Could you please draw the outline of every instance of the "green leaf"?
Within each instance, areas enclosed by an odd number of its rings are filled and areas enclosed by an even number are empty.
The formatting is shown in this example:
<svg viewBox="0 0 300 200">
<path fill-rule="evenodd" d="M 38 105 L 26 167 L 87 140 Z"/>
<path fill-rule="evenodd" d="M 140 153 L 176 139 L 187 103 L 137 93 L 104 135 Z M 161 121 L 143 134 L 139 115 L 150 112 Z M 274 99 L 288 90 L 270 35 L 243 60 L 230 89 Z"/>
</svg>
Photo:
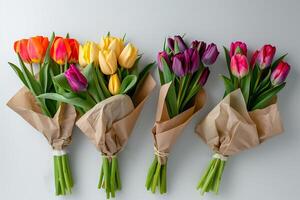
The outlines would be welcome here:
<svg viewBox="0 0 300 200">
<path fill-rule="evenodd" d="M 288 54 L 285 54 L 283 55 L 276 60 L 275 60 L 271 66 L 272 71 Z"/>
<path fill-rule="evenodd" d="M 270 102 L 275 95 L 282 89 L 283 89 L 286 83 L 282 83 L 282 84 L 272 88 L 263 93 L 257 98 L 256 98 L 254 102 L 251 110 L 260 109 L 265 108 Z"/>
<path fill-rule="evenodd" d="M 168 110 L 169 116 L 171 118 L 172 118 L 178 114 L 178 110 L 179 108 L 177 106 L 177 98 L 175 88 L 174 82 L 172 82 L 169 88 L 166 98 L 166 102 Z"/>
<path fill-rule="evenodd" d="M 267 74 L 264 78 L 259 84 L 257 88 L 254 93 L 257 94 L 261 93 L 262 91 L 266 89 L 267 86 L 268 88 L 270 81 L 271 70 L 269 69 Z"/>
<path fill-rule="evenodd" d="M 129 90 L 133 88 L 137 82 L 137 76 L 135 75 L 130 75 L 126 76 L 123 80 L 121 84 L 120 91 L 121 94 L 126 94 Z"/>
<path fill-rule="evenodd" d="M 157 68 L 159 75 L 161 85 L 165 84 L 163 73 L 158 67 Z"/>
<path fill-rule="evenodd" d="M 227 67 L 228 71 L 230 75 L 230 80 L 231 78 L 232 83 L 234 83 L 234 80 L 235 78 L 232 73 L 230 68 L 230 64 L 231 60 L 229 50 L 224 46 L 223 46 L 226 59 Z"/>
<path fill-rule="evenodd" d="M 101 89 L 100 88 L 96 74 L 95 69 L 93 65 L 93 63 L 91 63 L 84 68 L 82 72 L 86 78 L 88 82 L 88 87 L 87 89 L 90 95 L 93 97 L 96 102 L 100 102 L 101 100 L 105 99 L 104 95 Z"/>
<path fill-rule="evenodd" d="M 22 71 L 14 64 L 9 62 L 8 63 L 15 72 L 26 87 L 28 88 L 28 85 Z"/>
<path fill-rule="evenodd" d="M 111 95 L 107 87 L 107 81 L 106 81 L 104 76 L 99 67 L 96 67 L 96 71 L 95 69 L 97 76 L 98 82 L 100 85 L 100 87 L 103 93 L 105 99 L 106 98 L 107 98 L 111 96 Z"/>
<path fill-rule="evenodd" d="M 63 73 L 58 75 L 54 77 L 53 76 L 53 81 L 55 85 L 56 85 L 62 89 L 69 92 L 72 92 L 72 90 L 64 74 Z"/>
<path fill-rule="evenodd" d="M 48 88 L 48 84 L 50 84 L 49 81 L 50 81 L 49 78 L 50 80 L 49 73 L 49 62 L 48 64 L 42 65 L 42 66 L 39 72 L 39 80 L 44 93 L 46 93 Z"/>
<path fill-rule="evenodd" d="M 153 63 L 150 63 L 143 68 L 143 69 L 139 74 L 138 79 L 138 83 L 144 80 L 145 77 L 146 79 L 146 77 L 154 66 L 156 62 L 151 62 Z"/>
<path fill-rule="evenodd" d="M 165 83 L 169 83 L 169 82 L 173 81 L 174 78 L 172 72 L 171 72 L 169 67 L 167 63 L 164 58 L 161 58 L 161 59 L 163 66 L 163 73 L 164 81 Z"/>
<path fill-rule="evenodd" d="M 185 108 L 192 99 L 200 90 L 202 88 L 200 84 L 197 85 L 190 90 L 187 97 L 185 98 L 180 108 L 180 111 L 184 111 L 185 109 Z"/>
<path fill-rule="evenodd" d="M 244 99 L 247 105 L 248 103 L 250 93 L 251 79 L 251 73 L 250 73 L 247 75 L 243 78 L 242 77 L 241 84 L 241 90 L 244 97 Z"/>
<path fill-rule="evenodd" d="M 51 36 L 51 38 L 48 46 L 46 52 L 44 60 L 44 64 L 50 63 L 49 62 L 51 58 L 50 55 L 50 50 L 54 41 L 55 37 L 55 33 L 53 32 Z"/>
<path fill-rule="evenodd" d="M 225 93 L 224 97 L 225 96 L 233 91 L 234 91 L 234 86 L 231 80 L 227 77 L 223 75 L 221 75 L 221 77 L 224 83 L 225 89 Z"/>
</svg>

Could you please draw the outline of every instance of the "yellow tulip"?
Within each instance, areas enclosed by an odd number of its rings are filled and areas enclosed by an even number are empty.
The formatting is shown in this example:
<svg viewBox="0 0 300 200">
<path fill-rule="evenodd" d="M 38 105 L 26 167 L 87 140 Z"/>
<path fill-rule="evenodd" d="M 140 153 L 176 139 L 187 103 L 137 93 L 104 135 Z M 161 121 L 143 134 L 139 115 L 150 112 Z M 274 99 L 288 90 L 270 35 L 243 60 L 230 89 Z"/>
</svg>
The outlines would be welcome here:
<svg viewBox="0 0 300 200">
<path fill-rule="evenodd" d="M 111 50 L 115 52 L 117 59 L 124 48 L 124 41 L 120 38 L 108 36 L 105 37 L 102 37 L 100 42 L 100 46 L 101 50 Z"/>
<path fill-rule="evenodd" d="M 114 95 L 119 94 L 120 90 L 121 83 L 119 78 L 117 74 L 113 74 L 112 76 L 111 74 L 109 81 L 108 88 L 111 94 Z"/>
<path fill-rule="evenodd" d="M 117 58 L 115 52 L 111 50 L 100 50 L 99 53 L 99 60 L 100 68 L 103 73 L 107 75 L 111 75 L 115 73 L 117 69 L 118 65 L 117 64 Z"/>
<path fill-rule="evenodd" d="M 126 46 L 123 50 L 118 58 L 118 61 L 121 66 L 127 69 L 130 69 L 134 64 L 137 58 L 138 53 L 138 49 L 135 47 L 130 43 L 126 45 Z"/>
<path fill-rule="evenodd" d="M 84 67 L 92 62 L 93 62 L 96 67 L 98 64 L 98 59 L 99 49 L 98 45 L 94 42 L 87 42 L 83 45 L 84 46 L 80 45 L 79 50 L 79 63 L 81 67 Z"/>
</svg>

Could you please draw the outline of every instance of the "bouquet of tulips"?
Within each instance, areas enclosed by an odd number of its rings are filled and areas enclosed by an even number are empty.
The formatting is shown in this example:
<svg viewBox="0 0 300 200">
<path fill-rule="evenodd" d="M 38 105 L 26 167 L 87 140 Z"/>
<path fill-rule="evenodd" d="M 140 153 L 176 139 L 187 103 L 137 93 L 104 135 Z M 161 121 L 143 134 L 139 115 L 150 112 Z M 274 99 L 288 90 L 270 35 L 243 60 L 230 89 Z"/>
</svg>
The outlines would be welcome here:
<svg viewBox="0 0 300 200">
<path fill-rule="evenodd" d="M 163 51 L 158 53 L 158 69 L 161 85 L 160 93 L 158 103 L 156 121 L 152 131 L 154 142 L 154 148 L 155 154 L 153 162 L 149 169 L 146 182 L 146 188 L 154 193 L 158 186 L 161 194 L 167 193 L 167 182 L 166 178 L 167 170 L 167 160 L 171 147 L 182 132 L 184 128 L 196 113 L 201 109 L 205 102 L 205 93 L 202 88 L 205 84 L 208 78 L 210 71 L 207 66 L 212 65 L 216 60 L 219 53 L 215 44 L 211 44 L 206 47 L 206 43 L 195 40 L 191 44 L 189 48 L 181 36 L 174 36 L 176 37 L 167 39 L 167 46 L 164 45 Z"/>
<path fill-rule="evenodd" d="M 222 76 L 225 87 L 225 92 L 223 100 L 197 125 L 196 132 L 203 140 L 215 153 L 210 163 L 199 182 L 197 189 L 201 189 L 203 194 L 210 191 L 218 193 L 222 175 L 228 157 L 247 149 L 251 148 L 280 133 L 283 131 L 282 124 L 276 101 L 276 95 L 286 85 L 285 81 L 290 70 L 289 64 L 283 61 L 285 54 L 273 62 L 273 58 L 277 49 L 270 45 L 265 45 L 259 50 L 255 51 L 249 65 L 247 58 L 247 47 L 245 43 L 238 41 L 231 44 L 230 52 L 224 47 L 228 65 L 229 77 Z"/>
<path fill-rule="evenodd" d="M 114 37 L 109 34 L 102 38 L 99 45 L 93 42 L 87 42 L 79 47 L 79 67 L 74 64 L 66 71 L 54 77 L 53 82 L 57 89 L 55 93 L 47 93 L 39 96 L 40 99 L 50 99 L 67 103 L 73 105 L 81 115 L 76 124 L 82 131 L 94 144 L 101 153 L 103 158 L 98 187 L 99 189 L 102 187 L 106 190 L 106 198 L 115 197 L 115 192 L 121 189 L 121 181 L 118 166 L 117 154 L 124 148 L 133 129 L 136 121 L 148 96 L 155 86 L 155 82 L 149 73 L 154 63 L 151 63 L 141 70 L 138 67 L 141 57 L 138 53 L 138 49 L 130 42 L 125 47 L 125 39 Z"/>
<path fill-rule="evenodd" d="M 59 101 L 37 98 L 40 94 L 47 93 L 58 92 L 58 89 L 55 85 L 52 78 L 68 69 L 71 63 L 78 63 L 78 50 L 79 44 L 75 39 L 59 37 L 55 37 L 53 33 L 50 43 L 47 37 L 40 36 L 32 37 L 28 39 L 23 39 L 15 42 L 14 49 L 18 56 L 20 67 L 12 63 L 8 63 L 16 73 L 25 86 L 8 102 L 8 106 L 16 112 L 35 128 L 45 136 L 54 151 L 54 167 L 56 195 L 64 195 L 71 192 L 73 185 L 73 181 L 67 154 L 65 148 L 71 143 L 72 131 L 76 117 L 76 112 L 74 108 Z M 33 69 L 37 67 L 37 74 Z"/>
</svg>

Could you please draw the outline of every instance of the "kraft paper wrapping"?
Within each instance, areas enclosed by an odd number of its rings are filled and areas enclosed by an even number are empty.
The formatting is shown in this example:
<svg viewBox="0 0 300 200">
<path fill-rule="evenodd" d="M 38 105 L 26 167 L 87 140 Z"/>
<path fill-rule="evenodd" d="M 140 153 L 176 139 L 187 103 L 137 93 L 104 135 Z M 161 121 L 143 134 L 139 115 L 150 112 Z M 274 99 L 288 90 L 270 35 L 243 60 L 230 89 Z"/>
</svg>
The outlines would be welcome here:
<svg viewBox="0 0 300 200">
<path fill-rule="evenodd" d="M 204 106 L 206 98 L 205 90 L 201 90 L 195 97 L 194 103 L 191 107 L 178 115 L 170 119 L 168 115 L 167 107 L 165 103 L 165 99 L 169 88 L 172 83 L 168 83 L 161 86 L 158 102 L 157 110 L 156 115 L 156 121 L 154 126 L 152 130 L 152 137 L 153 135 L 155 153 L 158 157 L 159 164 L 165 164 L 167 160 L 168 155 L 170 152 L 172 146 L 176 141 L 176 139 L 180 136 L 183 131 L 185 127 L 196 113 Z"/>
<path fill-rule="evenodd" d="M 126 95 L 116 95 L 102 101 L 95 106 L 81 117 L 76 123 L 76 124 L 81 130 L 92 142 L 101 153 L 105 156 L 112 157 L 119 153 L 125 147 L 140 113 L 141 112 L 145 102 L 154 88 L 156 84 L 154 80 L 149 74 L 139 88 L 137 88 L 137 92 L 133 95 L 132 99 Z"/>
<path fill-rule="evenodd" d="M 196 132 L 211 149 L 215 152 L 225 156 L 230 156 L 240 152 L 241 151 L 254 147 L 259 144 L 270 138 L 283 132 L 283 127 L 276 101 L 264 109 L 259 109 L 249 112 L 248 112 L 241 90 L 239 89 L 229 94 L 196 126 Z"/>
<path fill-rule="evenodd" d="M 43 114 L 35 98 L 29 90 L 25 86 L 22 89 L 18 91 L 16 95 L 11 98 L 7 104 L 9 107 L 17 113 L 33 127 L 44 135 L 53 149 L 58 150 L 62 150 L 71 143 L 73 126 L 74 126 L 76 118 L 76 112 L 74 107 L 66 104 L 61 104 L 54 117 L 51 118 Z"/>
</svg>

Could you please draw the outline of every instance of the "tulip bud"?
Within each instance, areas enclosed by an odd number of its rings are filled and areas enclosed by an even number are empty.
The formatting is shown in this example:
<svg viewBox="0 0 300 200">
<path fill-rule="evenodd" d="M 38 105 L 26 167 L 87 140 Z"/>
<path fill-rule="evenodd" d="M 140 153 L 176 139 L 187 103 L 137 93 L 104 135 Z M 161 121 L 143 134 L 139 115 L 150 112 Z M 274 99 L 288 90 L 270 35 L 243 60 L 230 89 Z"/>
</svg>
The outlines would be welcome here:
<svg viewBox="0 0 300 200">
<path fill-rule="evenodd" d="M 79 50 L 79 44 L 77 40 L 75 39 L 67 39 L 68 42 L 70 46 L 71 50 L 71 54 L 68 60 L 68 63 L 76 63 L 78 62 Z"/>
<path fill-rule="evenodd" d="M 65 63 L 69 58 L 70 57 L 72 52 L 71 53 L 71 48 L 68 42 L 68 40 L 61 37 L 57 37 L 55 38 L 50 51 L 51 58 L 57 63 L 61 65 Z"/>
<path fill-rule="evenodd" d="M 176 36 L 174 36 L 174 43 L 175 41 L 174 46 L 176 42 L 179 48 L 179 51 L 182 52 L 187 49 L 187 47 L 182 37 L 178 35 Z"/>
<path fill-rule="evenodd" d="M 114 74 L 110 76 L 108 88 L 110 92 L 112 95 L 116 95 L 119 94 L 120 90 L 121 83 L 119 78 L 117 74 Z"/>
<path fill-rule="evenodd" d="M 175 55 L 174 55 L 173 59 L 172 68 L 173 72 L 179 77 L 181 77 L 187 74 L 187 69 L 185 63 L 186 65 L 185 61 L 185 57 L 183 53 L 179 53 Z"/>
<path fill-rule="evenodd" d="M 210 73 L 210 71 L 208 67 L 205 67 L 203 70 L 199 79 L 199 82 L 198 83 L 203 87 L 206 83 Z"/>
<path fill-rule="evenodd" d="M 39 63 L 43 62 L 44 57 L 46 53 L 47 48 L 49 44 L 49 41 L 47 37 L 39 36 L 35 36 L 37 37 L 33 37 L 29 38 L 28 42 L 27 47 L 28 54 L 30 58 L 33 63 Z"/>
<path fill-rule="evenodd" d="M 241 52 L 238 53 L 240 53 L 244 55 L 247 55 L 247 45 L 244 43 L 240 41 L 235 41 L 237 42 L 233 42 L 231 43 L 230 52 L 230 57 L 231 57 L 238 52 L 236 52 L 237 50 Z"/>
<path fill-rule="evenodd" d="M 259 65 L 260 69 L 264 69 L 269 67 L 271 64 L 276 51 L 276 47 L 269 45 L 264 45 L 260 50 L 259 52 L 256 60 Z"/>
<path fill-rule="evenodd" d="M 111 75 L 115 73 L 117 70 L 117 59 L 114 51 L 110 50 L 100 50 L 99 53 L 99 62 L 100 68 L 103 73 L 107 75 Z"/>
<path fill-rule="evenodd" d="M 189 73 L 193 74 L 194 72 L 198 70 L 200 62 L 199 53 L 197 49 L 189 48 L 184 51 L 185 61 L 185 66 Z"/>
<path fill-rule="evenodd" d="M 23 39 L 21 40 L 15 41 L 14 44 L 14 49 L 16 53 L 18 53 L 23 61 L 23 62 L 28 63 L 32 63 L 32 62 L 30 58 L 27 50 L 28 40 L 29 39 Z"/>
<path fill-rule="evenodd" d="M 219 54 L 219 52 L 216 45 L 213 43 L 212 43 L 208 45 L 204 53 L 202 58 L 202 62 L 207 65 L 212 65 L 216 60 Z"/>
<path fill-rule="evenodd" d="M 118 58 L 124 48 L 124 43 L 122 39 L 120 38 L 108 36 L 106 37 L 102 37 L 100 42 L 100 46 L 101 50 L 111 50 L 115 52 L 117 58 Z"/>
<path fill-rule="evenodd" d="M 191 45 L 191 48 L 197 49 L 199 53 L 199 58 L 201 59 L 203 55 L 203 54 L 205 51 L 206 47 L 206 43 L 202 41 L 194 40 Z"/>
<path fill-rule="evenodd" d="M 251 58 L 250 65 L 251 68 L 253 69 L 255 65 L 256 61 L 259 51 L 257 49 L 253 54 Z"/>
<path fill-rule="evenodd" d="M 248 62 L 247 61 L 247 57 L 245 55 L 241 54 L 236 54 L 231 57 L 230 68 L 233 75 L 240 79 L 244 77 L 244 76 L 248 74 L 249 70 Z"/>
<path fill-rule="evenodd" d="M 71 88 L 74 92 L 79 92 L 86 91 L 88 85 L 87 80 L 85 77 L 74 64 L 71 64 L 69 68 L 64 74 Z"/>
<path fill-rule="evenodd" d="M 281 61 L 276 67 L 273 71 L 270 78 L 271 80 L 272 85 L 279 85 L 285 81 L 289 73 L 290 69 L 290 65 L 287 63 L 283 61 Z"/>
<path fill-rule="evenodd" d="M 130 69 L 134 64 L 137 58 L 138 53 L 138 49 L 133 45 L 130 43 L 126 45 L 126 46 L 122 51 L 119 57 L 118 56 L 118 61 L 120 65 L 121 66 L 127 69 Z"/>
<path fill-rule="evenodd" d="M 168 48 L 172 51 L 174 51 L 174 39 L 172 38 L 168 38 L 167 41 Z"/>
<path fill-rule="evenodd" d="M 162 71 L 163 71 L 163 65 L 162 60 L 163 58 L 166 62 L 168 66 L 171 66 L 171 64 L 168 54 L 164 51 L 160 52 L 159 52 L 157 56 L 157 60 L 159 69 Z"/>
<path fill-rule="evenodd" d="M 85 43 L 82 47 L 82 45 L 79 46 L 79 63 L 81 67 L 84 67 L 89 64 L 93 62 L 93 63 L 96 67 L 98 64 L 98 62 L 99 48 L 97 44 L 93 42 L 88 42 L 90 41 L 86 42 Z"/>
</svg>

